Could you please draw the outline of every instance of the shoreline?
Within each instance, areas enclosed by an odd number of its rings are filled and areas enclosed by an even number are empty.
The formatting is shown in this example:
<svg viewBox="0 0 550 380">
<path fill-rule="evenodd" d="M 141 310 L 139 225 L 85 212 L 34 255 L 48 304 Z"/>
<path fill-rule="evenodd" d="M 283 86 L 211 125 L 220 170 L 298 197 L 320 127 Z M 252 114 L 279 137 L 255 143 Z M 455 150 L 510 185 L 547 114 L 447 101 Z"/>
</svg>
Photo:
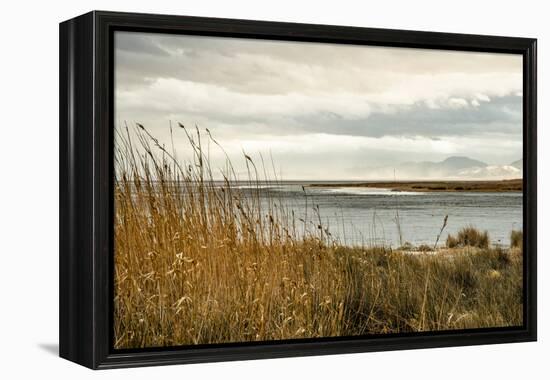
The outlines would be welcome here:
<svg viewBox="0 0 550 380">
<path fill-rule="evenodd" d="M 403 191 L 418 192 L 523 192 L 523 179 L 512 179 L 510 180 L 484 181 L 397 181 L 375 182 L 368 181 L 359 183 L 316 183 L 308 184 L 307 187 L 350 187 L 373 188 L 382 188 L 397 192 Z"/>
</svg>

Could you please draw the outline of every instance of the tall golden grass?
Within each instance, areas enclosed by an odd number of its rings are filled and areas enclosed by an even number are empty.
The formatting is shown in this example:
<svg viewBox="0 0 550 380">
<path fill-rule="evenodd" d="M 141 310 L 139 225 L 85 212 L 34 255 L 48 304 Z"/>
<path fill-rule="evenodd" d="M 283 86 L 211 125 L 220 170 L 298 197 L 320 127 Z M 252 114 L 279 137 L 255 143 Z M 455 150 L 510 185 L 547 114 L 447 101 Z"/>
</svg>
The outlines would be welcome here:
<svg viewBox="0 0 550 380">
<path fill-rule="evenodd" d="M 166 148 L 139 124 L 134 136 L 126 129 L 118 134 L 116 143 L 115 218 L 115 287 L 114 348 L 127 348 L 273 340 L 522 325 L 522 257 L 520 249 L 481 248 L 467 247 L 452 251 L 452 256 L 436 254 L 412 255 L 382 247 L 349 247 L 337 241 L 321 223 L 318 208 L 309 212 L 309 218 L 298 219 L 275 199 L 262 200 L 259 187 L 267 178 L 249 156 L 245 155 L 252 191 L 245 193 L 235 186 L 236 177 L 229 160 L 223 172 L 223 183 L 214 181 L 213 170 L 203 147 L 205 139 L 217 144 L 208 131 L 204 134 L 179 127 L 181 133 L 187 133 L 192 161 L 186 164 L 177 159 L 175 150 Z"/>
</svg>

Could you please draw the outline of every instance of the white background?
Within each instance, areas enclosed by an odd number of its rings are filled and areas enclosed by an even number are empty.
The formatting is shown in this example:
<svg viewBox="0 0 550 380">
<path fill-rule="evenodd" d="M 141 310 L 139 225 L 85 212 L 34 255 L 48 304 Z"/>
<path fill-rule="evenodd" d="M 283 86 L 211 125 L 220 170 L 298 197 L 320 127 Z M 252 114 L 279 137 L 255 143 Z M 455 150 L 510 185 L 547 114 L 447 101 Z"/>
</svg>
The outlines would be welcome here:
<svg viewBox="0 0 550 380">
<path fill-rule="evenodd" d="M 152 379 L 184 378 L 189 379 L 224 378 L 254 379 L 259 378 L 286 379 L 294 378 L 329 379 L 356 376 L 360 378 L 487 379 L 549 378 L 550 372 L 548 306 L 549 281 L 544 278 L 550 273 L 549 262 L 545 257 L 549 247 L 548 232 L 549 203 L 544 196 L 548 187 L 550 151 L 542 149 L 550 143 L 545 105 L 549 104 L 549 78 L 545 69 L 549 64 L 550 37 L 549 14 L 544 1 L 438 1 L 404 0 L 301 2 L 297 0 L 245 1 L 236 0 L 222 1 L 199 0 L 162 1 L 26 1 L 20 0 L 3 4 L 0 25 L 1 30 L 0 89 L 2 96 L 0 119 L 0 168 L 1 182 L 0 237 L 0 377 L 5 379 L 49 377 L 79 379 L 95 377 L 107 378 Z M 535 37 L 539 39 L 538 121 L 539 125 L 539 342 L 531 343 L 299 358 L 116 370 L 94 372 L 57 357 L 58 321 L 58 22 L 95 9 L 252 19 L 450 32 Z"/>
</svg>

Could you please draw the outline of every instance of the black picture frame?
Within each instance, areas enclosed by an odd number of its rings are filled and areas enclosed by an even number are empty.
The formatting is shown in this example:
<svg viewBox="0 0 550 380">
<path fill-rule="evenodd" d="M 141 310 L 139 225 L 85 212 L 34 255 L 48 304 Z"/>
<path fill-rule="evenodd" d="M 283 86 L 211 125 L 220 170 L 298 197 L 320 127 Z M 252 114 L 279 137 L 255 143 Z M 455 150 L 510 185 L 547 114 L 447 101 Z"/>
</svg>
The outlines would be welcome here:
<svg viewBox="0 0 550 380">
<path fill-rule="evenodd" d="M 93 369 L 190 363 L 406 349 L 535 341 L 537 326 L 536 270 L 537 234 L 536 100 L 537 94 L 536 69 L 536 39 L 394 30 L 227 19 L 94 11 L 60 23 L 60 184 L 60 356 Z M 515 53 L 523 55 L 523 156 L 524 296 L 524 325 L 516 328 L 498 328 L 339 338 L 314 339 L 200 346 L 189 348 L 173 347 L 114 351 L 112 342 L 113 278 L 113 33 L 118 30 L 334 43 L 487 52 Z"/>
</svg>

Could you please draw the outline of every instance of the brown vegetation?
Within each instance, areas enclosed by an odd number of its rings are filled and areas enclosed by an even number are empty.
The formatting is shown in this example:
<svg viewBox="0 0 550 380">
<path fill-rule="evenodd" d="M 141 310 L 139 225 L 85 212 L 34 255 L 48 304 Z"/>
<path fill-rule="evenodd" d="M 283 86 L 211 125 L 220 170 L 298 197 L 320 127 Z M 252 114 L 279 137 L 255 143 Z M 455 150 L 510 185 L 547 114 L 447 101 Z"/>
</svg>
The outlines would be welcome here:
<svg viewBox="0 0 550 380">
<path fill-rule="evenodd" d="M 510 179 L 512 180 L 478 181 L 405 181 L 399 182 L 395 181 L 389 182 L 368 182 L 343 184 L 329 183 L 325 184 L 319 183 L 311 184 L 308 186 L 317 187 L 356 187 L 379 188 L 386 188 L 395 191 L 432 192 L 521 192 L 523 188 L 523 183 L 522 179 Z"/>
<path fill-rule="evenodd" d="M 342 246 L 331 238 L 330 231 L 319 224 L 294 218 L 292 212 L 271 199 L 267 206 L 259 200 L 259 191 L 244 195 L 234 185 L 231 166 L 228 162 L 223 186 L 214 182 L 207 158 L 203 153 L 200 134 L 187 134 L 195 158 L 188 166 L 181 163 L 142 127 L 137 132 L 138 147 L 133 146 L 129 133 L 117 136 L 115 199 L 115 257 L 114 348 L 130 348 L 373 334 L 522 325 L 522 264 L 520 255 L 512 257 L 506 250 L 489 248 L 477 249 L 457 249 L 451 259 L 435 255 L 418 254 L 414 255 L 379 247 L 359 248 Z M 262 182 L 251 159 L 244 156 L 249 165 L 252 186 Z"/>
<path fill-rule="evenodd" d="M 449 248 L 466 247 L 489 248 L 489 237 L 487 231 L 482 232 L 472 226 L 468 226 L 461 229 L 458 233 L 456 237 L 448 235 L 446 242 L 446 246 Z"/>
<path fill-rule="evenodd" d="M 511 230 L 510 241 L 510 246 L 513 248 L 517 248 L 522 249 L 523 247 L 523 232 L 520 230 L 513 230 L 512 232 Z"/>
</svg>

